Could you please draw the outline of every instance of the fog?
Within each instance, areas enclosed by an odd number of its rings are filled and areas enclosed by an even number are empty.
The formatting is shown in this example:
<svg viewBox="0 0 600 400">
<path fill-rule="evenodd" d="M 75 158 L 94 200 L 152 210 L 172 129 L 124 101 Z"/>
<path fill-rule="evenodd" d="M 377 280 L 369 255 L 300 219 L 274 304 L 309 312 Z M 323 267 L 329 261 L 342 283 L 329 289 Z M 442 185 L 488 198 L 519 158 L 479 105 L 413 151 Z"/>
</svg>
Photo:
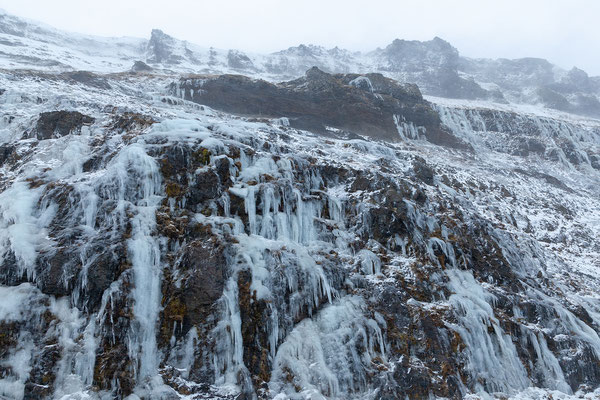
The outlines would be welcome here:
<svg viewBox="0 0 600 400">
<path fill-rule="evenodd" d="M 0 0 L 0 7 L 13 14 L 40 21 L 60 29 L 103 36 L 125 36 L 148 37 L 152 28 L 159 28 L 171 35 L 205 47 L 234 48 L 251 52 L 272 52 L 303 43 L 311 43 L 331 47 L 337 46 L 353 50 L 366 51 L 385 46 L 395 38 L 425 40 L 438 36 L 452 43 L 463 56 L 497 58 L 542 57 L 566 69 L 576 66 L 585 70 L 592 75 L 600 75 L 600 0 L 507 0 L 503 1 L 479 0 L 454 0 L 340 1 L 308 0 L 300 1 L 264 0 L 254 1 L 128 0 L 105 0 L 96 2 L 71 0 Z"/>
</svg>

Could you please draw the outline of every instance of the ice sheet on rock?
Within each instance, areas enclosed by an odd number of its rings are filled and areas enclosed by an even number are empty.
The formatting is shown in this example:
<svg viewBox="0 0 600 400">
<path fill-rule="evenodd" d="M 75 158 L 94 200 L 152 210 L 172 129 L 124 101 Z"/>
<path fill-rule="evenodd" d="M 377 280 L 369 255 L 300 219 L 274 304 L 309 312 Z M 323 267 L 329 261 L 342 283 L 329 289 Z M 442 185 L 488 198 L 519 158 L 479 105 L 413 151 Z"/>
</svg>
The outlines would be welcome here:
<svg viewBox="0 0 600 400">
<path fill-rule="evenodd" d="M 444 103 L 447 124 L 470 142 L 491 146 L 472 158 L 412 140 L 396 144 L 376 143 L 365 140 L 328 140 L 278 124 L 252 122 L 184 102 L 163 103 L 170 78 L 150 77 L 122 80 L 110 90 L 89 90 L 73 83 L 12 79 L 1 73 L 0 85 L 11 88 L 1 97 L 3 115 L 15 115 L 14 123 L 1 122 L 1 140 L 16 144 L 22 158 L 15 171 L 0 167 L 7 186 L 0 196 L 2 251 L 10 250 L 14 240 L 23 263 L 31 266 L 40 247 L 48 245 L 43 227 L 52 219 L 54 204 L 39 200 L 45 189 L 32 187 L 22 179 L 38 177 L 54 180 L 73 188 L 69 208 L 86 241 L 94 242 L 102 232 L 116 234 L 127 221 L 132 222 L 132 235 L 127 244 L 130 257 L 134 262 L 134 323 L 130 330 L 130 352 L 147 384 L 135 394 L 163 393 L 165 389 L 155 375 L 160 354 L 154 342 L 160 299 L 160 240 L 156 239 L 154 211 L 161 198 L 161 183 L 155 160 L 147 155 L 149 146 L 164 147 L 180 142 L 210 149 L 212 163 L 233 147 L 241 149 L 241 169 L 230 167 L 234 186 L 219 199 L 224 215 L 195 215 L 195 221 L 210 226 L 215 234 L 236 237 L 231 256 L 235 262 L 219 304 L 222 318 L 213 334 L 218 338 L 213 362 L 218 384 L 234 393 L 252 385 L 244 362 L 236 271 L 249 271 L 258 300 L 272 300 L 282 288 L 290 292 L 290 303 L 269 302 L 268 353 L 276 368 L 270 386 L 275 396 L 303 398 L 369 396 L 364 377 L 370 373 L 367 358 L 386 357 L 381 320 L 368 316 L 364 302 L 332 289 L 332 269 L 323 255 L 333 257 L 346 269 L 361 263 L 366 251 L 378 254 L 374 247 L 354 248 L 359 241 L 353 224 L 369 210 L 369 190 L 348 194 L 344 185 L 335 186 L 313 171 L 312 164 L 373 173 L 414 184 L 410 177 L 414 156 L 424 157 L 441 179 L 428 189 L 425 206 L 406 198 L 407 220 L 417 228 L 407 235 L 388 238 L 398 253 L 379 271 L 383 282 L 394 285 L 398 273 L 409 282 L 417 279 L 411 267 L 420 261 L 410 250 L 417 243 L 436 266 L 436 254 L 444 254 L 446 267 L 465 267 L 440 218 L 441 204 L 462 214 L 451 216 L 467 226 L 474 221 L 486 221 L 485 231 L 496 244 L 515 274 L 541 284 L 548 279 L 565 294 L 556 303 L 538 293 L 527 293 L 527 297 L 555 311 L 557 317 L 541 326 L 517 321 L 538 360 L 530 366 L 545 389 L 526 389 L 530 382 L 510 340 L 494 313 L 494 290 L 502 287 L 495 282 L 477 282 L 469 272 L 448 270 L 450 301 L 456 313 L 457 323 L 452 326 L 469 346 L 464 357 L 478 392 L 499 390 L 521 399 L 550 393 L 556 398 L 569 398 L 569 390 L 558 358 L 544 335 L 551 331 L 556 341 L 575 340 L 581 348 L 600 349 L 596 332 L 567 308 L 581 304 L 597 323 L 600 307 L 596 294 L 600 254 L 594 243 L 599 231 L 598 172 L 588 169 L 564 168 L 568 159 L 563 153 L 558 162 L 536 158 L 529 160 L 500 151 L 501 139 L 492 137 L 480 111 L 457 110 L 461 105 Z M 98 315 L 89 315 L 62 301 L 48 303 L 60 318 L 56 329 L 65 351 L 60 357 L 57 393 L 71 398 L 88 396 L 95 343 L 101 334 L 115 335 L 109 322 L 111 305 L 127 287 L 121 278 L 105 291 Z M 35 143 L 35 139 L 21 140 L 23 130 L 32 128 L 38 113 L 62 106 L 91 113 L 108 126 L 113 114 L 99 111 L 105 104 L 155 117 L 161 121 L 139 135 L 126 138 L 99 125 L 91 134 L 108 135 L 103 162 L 97 171 L 83 172 L 81 161 L 97 151 L 88 136 L 66 137 Z M 547 137 L 559 137 L 596 146 L 596 122 L 534 113 L 535 127 Z M 16 373 L 0 381 L 0 389 L 5 396 L 19 398 L 37 347 L 25 333 L 8 361 Z M 31 305 L 30 283 L 13 288 L 0 288 L 0 297 L 10 296 L 16 300 L 0 303 L 0 315 L 9 320 L 27 320 L 30 316 L 16 301 Z M 193 328 L 174 348 L 167 363 L 181 369 L 184 378 L 193 366 L 195 332 Z M 230 195 L 241 198 L 248 221 L 230 214 Z M 368 273 L 377 272 L 377 262 L 369 253 L 364 266 Z M 288 367 L 301 387 L 299 394 L 287 381 Z M 90 263 L 83 244 L 81 252 L 83 272 Z M 289 318 L 311 315 L 294 327 Z M 107 214 L 104 202 L 116 205 L 115 211 Z M 353 353 L 351 343 L 367 350 Z M 575 281 L 581 290 L 575 294 L 570 282 Z M 530 177 L 528 170 L 545 174 Z M 27 240 L 17 242 L 19 231 Z M 501 119 L 496 122 L 504 127 L 509 122 Z M 558 187 L 557 179 L 570 189 Z"/>
<path fill-rule="evenodd" d="M 47 236 L 46 228 L 52 219 L 55 212 L 55 206 L 49 205 L 44 209 L 39 210 L 36 206 L 43 189 L 42 188 L 30 189 L 28 182 L 16 182 L 8 189 L 0 193 L 0 262 L 13 254 L 16 260 L 19 274 L 26 273 L 29 279 L 35 279 L 35 272 L 34 268 L 38 252 L 43 247 L 49 247 L 51 243 Z"/>
<path fill-rule="evenodd" d="M 48 300 L 32 284 L 24 283 L 18 286 L 10 287 L 0 286 L 0 323 L 9 328 L 11 323 L 24 328 L 18 332 L 16 347 L 5 349 L 4 357 L 0 362 L 0 366 L 4 368 L 4 373 L 0 380 L 0 397 L 4 396 L 10 399 L 23 399 L 26 382 L 29 378 L 30 372 L 33 367 L 32 361 L 37 351 L 34 339 L 35 323 L 47 309 L 44 303 Z M 11 335 L 11 331 L 5 331 L 2 335 Z"/>
<path fill-rule="evenodd" d="M 357 255 L 359 257 L 361 270 L 363 274 L 369 275 L 373 275 L 381 273 L 381 262 L 377 255 L 371 251 L 366 249 L 362 249 Z"/>
<path fill-rule="evenodd" d="M 401 139 L 406 140 L 416 140 L 421 139 L 425 132 L 425 128 L 416 126 L 411 122 L 406 122 L 403 117 L 398 115 L 394 115 L 393 118 L 399 135 Z"/>
<path fill-rule="evenodd" d="M 363 300 L 356 296 L 346 296 L 327 306 L 311 319 L 306 319 L 299 323 L 279 347 L 275 358 L 274 369 L 269 387 L 274 396 L 282 393 L 293 399 L 338 398 L 351 398 L 354 392 L 363 393 L 367 390 L 367 375 L 371 369 L 371 360 L 376 356 L 385 357 L 385 347 L 381 329 L 376 321 L 365 316 L 366 308 Z M 303 388 L 299 393 L 295 387 Z"/>
<path fill-rule="evenodd" d="M 493 307 L 495 297 L 491 294 L 486 292 L 474 278 L 471 272 L 454 269 L 445 271 L 449 279 L 448 287 L 453 293 L 448 300 L 456 311 L 459 322 L 449 327 L 458 332 L 465 344 L 467 367 L 476 390 L 485 393 L 501 392 L 506 393 L 512 393 L 530 386 L 531 382 L 520 359 L 510 336 L 504 332 L 494 314 Z"/>
<path fill-rule="evenodd" d="M 161 294 L 160 290 L 161 268 L 162 263 L 159 241 L 154 234 L 156 219 L 155 215 L 157 207 L 162 198 L 162 183 L 157 162 L 147 154 L 142 143 L 135 143 L 120 151 L 117 157 L 108 168 L 110 179 L 116 181 L 116 197 L 123 208 L 128 202 L 135 213 L 131 221 L 132 229 L 131 237 L 126 243 L 133 270 L 134 286 L 132 293 L 134 304 L 133 308 L 134 320 L 131 330 L 129 347 L 130 357 L 137 361 L 136 371 L 140 380 L 156 376 L 158 365 L 156 334 Z"/>
<path fill-rule="evenodd" d="M 84 391 L 91 386 L 93 378 L 97 344 L 94 336 L 95 324 L 94 320 L 87 321 L 77 308 L 71 306 L 66 298 L 52 301 L 50 309 L 52 313 L 58 317 L 58 343 L 62 350 L 57 369 L 55 385 L 55 397 L 61 397 Z M 80 335 L 83 336 L 80 341 Z"/>
</svg>

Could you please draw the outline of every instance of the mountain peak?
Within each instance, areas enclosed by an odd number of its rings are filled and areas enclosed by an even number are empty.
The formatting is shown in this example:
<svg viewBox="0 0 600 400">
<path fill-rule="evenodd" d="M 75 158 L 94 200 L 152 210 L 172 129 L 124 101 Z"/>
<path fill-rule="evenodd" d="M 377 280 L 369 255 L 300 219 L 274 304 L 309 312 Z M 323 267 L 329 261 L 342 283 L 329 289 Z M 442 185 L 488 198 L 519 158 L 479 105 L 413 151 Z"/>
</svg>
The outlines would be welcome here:
<svg viewBox="0 0 600 400">
<path fill-rule="evenodd" d="M 187 49 L 185 41 L 181 41 L 165 33 L 159 29 L 152 29 L 150 39 L 148 42 L 146 52 L 146 62 L 150 63 L 179 64 L 183 59 Z"/>
<path fill-rule="evenodd" d="M 322 55 L 327 52 L 324 47 L 311 44 L 305 45 L 306 44 L 301 44 L 297 46 L 289 47 L 288 49 L 277 52 L 274 54 L 287 55 L 293 55 L 303 57 L 313 57 Z"/>
</svg>

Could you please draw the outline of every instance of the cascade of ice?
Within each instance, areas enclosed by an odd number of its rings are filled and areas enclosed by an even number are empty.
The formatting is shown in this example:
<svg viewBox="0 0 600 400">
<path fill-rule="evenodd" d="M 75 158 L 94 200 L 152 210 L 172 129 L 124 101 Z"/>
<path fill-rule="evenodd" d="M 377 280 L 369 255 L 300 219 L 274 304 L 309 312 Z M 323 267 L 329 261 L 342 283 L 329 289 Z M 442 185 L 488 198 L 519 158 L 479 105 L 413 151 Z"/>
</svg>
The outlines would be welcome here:
<svg viewBox="0 0 600 400">
<path fill-rule="evenodd" d="M 269 386 L 273 394 L 283 393 L 293 399 L 320 398 L 337 398 L 349 396 L 351 392 L 364 392 L 367 386 L 367 375 L 370 371 L 372 359 L 378 355 L 385 358 L 385 349 L 381 330 L 375 320 L 365 317 L 366 306 L 361 298 L 354 296 L 345 296 L 322 309 L 311 319 L 305 319 L 294 328 L 280 346 L 275 357 L 273 374 Z M 297 393 L 294 387 L 303 387 L 302 393 Z"/>
<path fill-rule="evenodd" d="M 591 164 L 587 151 L 600 143 L 600 136 L 597 130 L 585 123 L 563 121 L 548 117 L 491 109 L 468 109 L 460 107 L 451 107 L 439 104 L 433 104 L 443 124 L 449 128 L 455 135 L 472 144 L 475 149 L 481 150 L 487 148 L 502 152 L 523 152 L 528 153 L 529 143 L 534 143 L 534 150 L 559 161 L 562 164 L 569 167 L 578 164 Z"/>
<path fill-rule="evenodd" d="M 234 247 L 235 253 L 230 262 L 233 268 L 232 275 L 227 282 L 221 299 L 222 317 L 215 330 L 216 346 L 214 361 L 217 385 L 241 385 L 243 391 L 251 387 L 249 375 L 244 365 L 237 279 L 239 271 L 246 270 L 251 272 L 251 291 L 257 300 L 265 300 L 269 305 L 271 317 L 267 325 L 271 360 L 274 359 L 282 331 L 280 318 L 295 318 L 305 311 L 310 315 L 324 302 L 332 302 L 335 295 L 321 266 L 316 263 L 308 248 L 319 239 L 315 220 L 320 217 L 324 201 L 315 196 L 304 194 L 322 186 L 322 180 L 318 174 L 307 172 L 304 177 L 304 188 L 300 189 L 291 185 L 294 172 L 293 165 L 289 160 L 282 159 L 275 162 L 270 158 L 252 157 L 241 155 L 241 169 L 238 182 L 229 190 L 231 194 L 244 200 L 244 210 L 247 217 L 247 231 L 237 230 L 236 235 L 237 243 Z M 277 303 L 272 288 L 282 277 L 286 283 L 290 296 L 288 305 Z M 258 180 L 263 172 L 279 179 L 279 186 L 269 182 L 249 185 L 243 181 Z M 211 218 L 216 222 L 220 218 Z"/>
<path fill-rule="evenodd" d="M 411 122 L 406 122 L 404 117 L 399 115 L 394 115 L 393 119 L 400 137 L 404 140 L 416 140 L 420 139 L 422 134 L 424 133 L 425 128 L 416 126 Z"/>
<path fill-rule="evenodd" d="M 484 120 L 478 113 L 468 110 L 457 108 L 456 109 L 436 104 L 433 105 L 440 117 L 442 123 L 449 128 L 457 136 L 478 148 L 483 147 L 483 139 L 476 132 L 486 132 L 487 128 Z"/>
<path fill-rule="evenodd" d="M 493 311 L 492 305 L 495 300 L 494 296 L 483 289 L 470 272 L 456 269 L 448 269 L 446 273 L 449 279 L 448 286 L 453 293 L 448 300 L 455 310 L 458 320 L 458 324 L 449 324 L 450 328 L 456 331 L 466 345 L 467 367 L 471 375 L 473 385 L 477 391 L 484 393 L 500 392 L 509 393 L 528 387 L 531 383 L 510 336 L 504 333 Z"/>
<path fill-rule="evenodd" d="M 553 298 L 536 289 L 531 288 L 531 295 L 537 297 L 552 307 L 556 317 L 551 326 L 561 333 L 576 337 L 583 343 L 590 347 L 596 356 L 600 358 L 600 337 L 596 331 L 577 317 L 570 311 L 563 306 L 560 302 Z"/>
<path fill-rule="evenodd" d="M 214 331 L 216 339 L 216 347 L 213 357 L 213 361 L 216 378 L 215 383 L 220 386 L 229 385 L 235 385 L 239 384 L 243 387 L 248 384 L 249 374 L 243 362 L 243 345 L 241 329 L 241 319 L 238 301 L 238 290 L 237 283 L 234 279 L 230 279 L 227 283 L 221 299 L 223 314 Z"/>
<path fill-rule="evenodd" d="M 78 309 L 69 305 L 67 299 L 63 298 L 52 302 L 51 309 L 53 314 L 59 317 L 59 344 L 62 349 L 62 356 L 58 364 L 57 378 L 55 384 L 55 396 L 59 398 L 73 393 L 82 392 L 92 384 L 94 363 L 96 354 L 95 322 L 92 318 L 88 323 Z M 82 340 L 74 340 L 83 329 Z"/>
<path fill-rule="evenodd" d="M 28 329 L 22 329 L 18 337 L 18 344 L 5 355 L 2 365 L 5 371 L 0 379 L 0 398 L 21 400 L 24 396 L 25 384 L 33 367 L 32 363 L 35 353 L 35 347 L 33 333 L 35 326 L 31 326 L 41 315 L 45 311 L 45 307 L 41 304 L 43 298 L 40 292 L 32 284 L 24 283 L 18 286 L 12 287 L 0 286 L 0 320 L 4 323 L 17 323 Z"/>
<path fill-rule="evenodd" d="M 14 273 L 18 276 L 26 275 L 29 280 L 36 282 L 35 268 L 39 252 L 52 253 L 55 240 L 49 238 L 49 229 L 58 211 L 58 207 L 52 196 L 55 191 L 52 186 L 44 184 L 33 188 L 30 182 L 17 180 L 11 187 L 0 194 L 0 246 L 0 257 L 6 257 L 9 251 L 14 255 L 17 269 Z M 33 314 L 28 322 L 20 321 L 19 324 L 34 324 L 30 330 L 35 333 L 42 322 L 41 314 L 45 313 L 53 318 L 44 340 L 57 340 L 56 345 L 60 350 L 55 373 L 54 396 L 58 398 L 62 396 L 84 391 L 92 382 L 96 346 L 94 317 L 86 318 L 75 305 L 79 302 L 79 291 L 77 287 L 70 299 L 49 297 L 46 306 L 35 305 L 33 300 L 42 294 L 32 287 L 30 295 L 24 303 L 29 305 Z M 82 136 L 71 138 L 63 138 L 39 144 L 42 150 L 34 154 L 23 168 L 24 175 L 37 179 L 68 185 L 79 180 L 82 172 L 82 163 L 89 151 L 87 131 L 82 132 Z M 85 229 L 93 230 L 93 221 L 95 213 L 95 204 L 76 203 L 68 194 L 73 217 L 82 213 Z M 76 183 L 73 188 L 87 187 L 87 193 L 92 197 L 96 196 L 94 190 L 85 183 Z M 18 392 L 14 392 L 10 398 L 20 398 L 25 394 L 22 385 Z M 23 343 L 33 345 L 31 337 L 22 337 Z M 28 359 L 30 363 L 38 356 L 34 353 L 28 352 Z M 19 351 L 19 359 L 24 360 L 24 348 Z M 80 284 L 85 285 L 85 276 Z M 16 367 L 17 372 L 25 369 Z M 42 169 L 46 164 L 52 167 Z M 82 258 L 83 270 L 86 265 Z M 85 252 L 82 245 L 81 256 Z M 29 375 L 22 378 L 29 379 Z"/>
<path fill-rule="evenodd" d="M 368 275 L 379 274 L 381 271 L 381 262 L 379 258 L 378 258 L 376 254 L 369 250 L 363 249 L 356 255 L 360 258 L 361 269 L 364 274 Z"/>
<path fill-rule="evenodd" d="M 57 208 L 50 204 L 42 209 L 37 209 L 36 205 L 44 188 L 30 189 L 28 182 L 17 181 L 10 188 L 0 193 L 0 261 L 12 253 L 16 259 L 17 269 L 16 273 L 21 277 L 25 272 L 29 280 L 35 280 L 35 264 L 40 247 L 51 245 L 47 236 L 46 227 L 51 221 Z"/>
<path fill-rule="evenodd" d="M 118 181 L 118 199 L 124 208 L 126 202 L 136 214 L 131 220 L 131 237 L 127 242 L 128 255 L 132 265 L 134 287 L 132 291 L 134 320 L 131 327 L 129 349 L 130 357 L 137 361 L 136 370 L 139 381 L 157 374 L 158 360 L 156 338 L 156 328 L 160 306 L 160 281 L 161 273 L 160 244 L 157 238 L 153 235 L 156 223 L 155 216 L 156 209 L 162 198 L 161 177 L 156 161 L 146 154 L 143 143 L 135 143 L 121 150 L 113 164 L 109 167 L 109 171 L 116 174 L 110 177 Z"/>
<path fill-rule="evenodd" d="M 549 349 L 546 340 L 541 332 L 536 333 L 524 327 L 520 327 L 522 331 L 528 330 L 526 331 L 523 337 L 528 338 L 528 342 L 533 348 L 537 357 L 537 361 L 535 367 L 535 374 L 542 377 L 542 383 L 544 386 L 554 390 L 558 390 L 564 393 L 571 394 L 572 392 L 571 388 L 565 379 L 564 374 L 556 357 Z"/>
</svg>

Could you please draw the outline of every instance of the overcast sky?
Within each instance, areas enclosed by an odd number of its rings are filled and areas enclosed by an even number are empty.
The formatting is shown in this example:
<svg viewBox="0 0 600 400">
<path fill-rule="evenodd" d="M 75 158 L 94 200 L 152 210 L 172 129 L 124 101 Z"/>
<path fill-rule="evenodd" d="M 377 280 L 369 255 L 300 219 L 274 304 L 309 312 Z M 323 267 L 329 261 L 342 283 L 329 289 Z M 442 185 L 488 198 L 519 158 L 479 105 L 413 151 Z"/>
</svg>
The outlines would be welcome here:
<svg viewBox="0 0 600 400">
<path fill-rule="evenodd" d="M 328 47 L 338 46 L 352 50 L 370 50 L 388 45 L 395 38 L 425 40 L 438 36 L 452 43 L 463 55 L 471 57 L 514 58 L 529 56 L 546 58 L 564 68 L 579 67 L 594 75 L 600 75 L 600 0 L 398 0 L 394 1 L 372 0 L 367 1 L 283 0 L 234 1 L 230 0 L 104 0 L 98 1 L 76 0 L 0 0 L 0 7 L 13 14 L 41 21 L 60 29 L 98 35 L 148 37 L 152 28 L 158 28 L 173 36 L 207 47 L 234 48 L 251 52 L 271 52 L 303 43 L 319 44 Z"/>
</svg>

